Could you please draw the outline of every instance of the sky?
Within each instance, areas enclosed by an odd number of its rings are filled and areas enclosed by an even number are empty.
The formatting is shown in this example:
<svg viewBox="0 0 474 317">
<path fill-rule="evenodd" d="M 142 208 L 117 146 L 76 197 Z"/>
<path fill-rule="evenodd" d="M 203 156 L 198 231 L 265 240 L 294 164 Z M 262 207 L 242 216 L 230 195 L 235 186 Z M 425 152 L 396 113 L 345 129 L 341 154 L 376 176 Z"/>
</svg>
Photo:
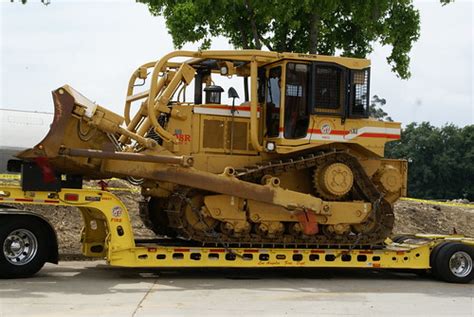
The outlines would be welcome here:
<svg viewBox="0 0 474 317">
<path fill-rule="evenodd" d="M 132 72 L 141 64 L 158 59 L 174 49 L 163 18 L 152 16 L 145 5 L 137 3 L 133 0 L 103 0 L 99 1 L 51 0 L 51 5 L 45 6 L 38 0 L 29 0 L 26 5 L 8 0 L 0 0 L 0 58 L 1 62 L 0 93 L 0 108 L 53 112 L 51 91 L 65 84 L 69 84 L 88 98 L 118 113 L 122 113 L 128 80 Z M 386 60 L 391 48 L 375 45 L 374 51 L 368 58 L 372 60 L 371 79 L 371 93 L 388 100 L 384 109 L 394 120 L 404 123 L 428 121 L 437 126 L 453 123 L 459 126 L 474 124 L 473 78 L 474 74 L 473 52 L 474 42 L 473 18 L 474 2 L 459 0 L 442 8 L 437 0 L 415 1 L 415 7 L 421 11 L 421 37 L 414 45 L 410 54 L 412 77 L 408 80 L 401 80 L 392 72 Z M 210 49 L 234 49 L 225 38 L 215 38 Z M 196 50 L 199 44 L 189 43 L 183 49 Z"/>
</svg>

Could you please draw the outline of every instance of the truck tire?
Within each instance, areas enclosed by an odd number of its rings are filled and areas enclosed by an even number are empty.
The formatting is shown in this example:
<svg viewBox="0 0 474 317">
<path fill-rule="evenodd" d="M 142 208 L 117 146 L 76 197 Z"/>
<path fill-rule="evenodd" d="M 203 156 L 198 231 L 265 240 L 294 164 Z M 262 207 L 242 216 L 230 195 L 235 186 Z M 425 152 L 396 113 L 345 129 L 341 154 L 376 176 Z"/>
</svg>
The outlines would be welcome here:
<svg viewBox="0 0 474 317">
<path fill-rule="evenodd" d="M 414 239 L 417 237 L 414 235 L 395 235 L 391 240 L 396 243 L 402 243 L 406 240 L 410 239 Z"/>
<path fill-rule="evenodd" d="M 18 278 L 31 276 L 38 272 L 44 265 L 47 260 L 49 252 L 48 249 L 48 232 L 45 223 L 31 216 L 4 217 L 0 218 L 0 278 Z"/>
<path fill-rule="evenodd" d="M 437 278 L 438 275 L 437 270 L 436 261 L 437 255 L 443 246 L 451 242 L 442 242 L 434 247 L 431 251 L 430 255 L 430 259 L 431 273 L 433 276 Z"/>
<path fill-rule="evenodd" d="M 434 256 L 434 268 L 433 273 L 435 277 L 441 280 L 452 283 L 469 283 L 474 277 L 474 248 L 464 244 L 456 242 L 448 242 L 438 246 L 439 248 Z"/>
</svg>

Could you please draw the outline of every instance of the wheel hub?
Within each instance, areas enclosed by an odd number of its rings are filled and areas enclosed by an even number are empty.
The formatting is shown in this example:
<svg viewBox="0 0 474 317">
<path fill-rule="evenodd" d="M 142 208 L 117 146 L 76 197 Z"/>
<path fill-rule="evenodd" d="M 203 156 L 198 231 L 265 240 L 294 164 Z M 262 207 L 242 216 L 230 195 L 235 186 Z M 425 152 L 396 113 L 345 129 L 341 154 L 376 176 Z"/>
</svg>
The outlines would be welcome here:
<svg viewBox="0 0 474 317">
<path fill-rule="evenodd" d="M 463 251 L 459 251 L 454 253 L 451 257 L 449 261 L 449 267 L 451 271 L 455 276 L 459 277 L 463 277 L 467 276 L 472 272 L 473 266 L 473 261 L 470 255 L 467 253 Z"/>
<path fill-rule="evenodd" d="M 21 242 L 19 241 L 12 241 L 10 245 L 10 250 L 14 253 L 20 253 L 22 252 L 18 252 L 22 250 L 23 246 Z"/>
<path fill-rule="evenodd" d="M 8 262 L 14 265 L 24 265 L 28 263 L 33 259 L 37 252 L 38 248 L 38 243 L 36 238 L 33 233 L 28 230 L 24 229 L 17 229 L 9 234 L 6 238 L 3 244 L 3 252 L 5 257 Z"/>
</svg>

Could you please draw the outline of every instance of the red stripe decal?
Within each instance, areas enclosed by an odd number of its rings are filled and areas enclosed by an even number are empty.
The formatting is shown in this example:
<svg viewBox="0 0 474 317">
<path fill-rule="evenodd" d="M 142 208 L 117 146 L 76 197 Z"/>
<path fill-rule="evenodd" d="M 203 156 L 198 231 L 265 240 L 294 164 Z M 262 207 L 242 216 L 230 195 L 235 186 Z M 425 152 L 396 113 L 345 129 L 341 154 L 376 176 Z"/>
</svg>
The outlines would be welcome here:
<svg viewBox="0 0 474 317">
<path fill-rule="evenodd" d="M 27 198 L 17 198 L 15 199 L 14 200 L 14 201 L 25 202 L 33 202 L 33 199 Z"/>
<path fill-rule="evenodd" d="M 349 134 L 349 131 L 343 130 L 330 130 L 332 131 L 328 134 L 326 135 L 345 135 Z M 308 129 L 308 133 L 311 133 L 322 134 L 321 130 L 319 129 Z"/>
<path fill-rule="evenodd" d="M 207 106 L 201 106 L 196 108 L 207 109 L 215 109 L 230 110 L 228 111 L 232 110 L 232 106 L 221 106 L 217 105 L 213 106 L 205 105 Z M 248 106 L 235 106 L 235 110 L 240 111 L 250 111 L 251 108 Z M 260 111 L 260 109 L 257 109 L 257 111 Z"/>
<path fill-rule="evenodd" d="M 329 133 L 332 135 L 345 135 L 349 134 L 349 131 L 339 130 L 334 130 Z"/>
<path fill-rule="evenodd" d="M 366 132 L 359 135 L 354 135 L 354 137 L 359 137 L 378 138 L 397 139 L 401 139 L 399 134 L 377 133 Z M 340 135 L 345 136 L 350 134 L 350 132 L 346 130 L 333 130 L 328 134 L 326 134 L 322 133 L 320 129 L 308 129 L 307 132 L 309 134 L 319 134 L 324 136 L 335 135 Z M 278 132 L 284 132 L 284 127 L 280 127 Z"/>
<path fill-rule="evenodd" d="M 369 133 L 367 132 L 360 135 L 358 136 L 361 137 L 379 138 L 399 139 L 400 137 L 400 135 L 393 134 L 377 133 Z"/>
<path fill-rule="evenodd" d="M 205 109 L 217 109 L 230 110 L 233 108 L 230 106 L 203 106 L 200 108 Z M 238 110 L 246 111 L 250 111 L 250 107 L 235 106 L 235 109 Z"/>
<path fill-rule="evenodd" d="M 57 200 L 44 200 L 45 203 L 59 203 L 59 201 Z"/>
<path fill-rule="evenodd" d="M 191 250 L 188 248 L 178 248 L 174 249 L 174 252 L 188 252 Z"/>
<path fill-rule="evenodd" d="M 227 250 L 223 249 L 212 249 L 209 251 L 213 252 L 218 253 L 223 253 Z"/>
<path fill-rule="evenodd" d="M 244 253 L 258 253 L 258 249 L 246 249 L 245 248 Z"/>
</svg>

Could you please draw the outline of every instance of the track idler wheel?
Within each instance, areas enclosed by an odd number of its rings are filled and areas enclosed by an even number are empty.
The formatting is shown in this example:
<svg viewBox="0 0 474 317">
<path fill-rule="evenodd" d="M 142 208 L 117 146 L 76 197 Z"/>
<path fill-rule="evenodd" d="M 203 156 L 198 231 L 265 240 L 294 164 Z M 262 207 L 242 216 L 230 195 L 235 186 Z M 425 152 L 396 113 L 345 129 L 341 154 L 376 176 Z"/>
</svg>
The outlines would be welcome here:
<svg viewBox="0 0 474 317">
<path fill-rule="evenodd" d="M 315 169 L 314 174 L 314 184 L 316 192 L 323 198 L 329 200 L 338 200 L 343 198 L 352 188 L 354 181 L 354 176 L 349 166 L 343 163 L 336 162 L 334 163 L 330 163 Z"/>
<path fill-rule="evenodd" d="M 188 202 L 184 209 L 184 213 L 183 215 L 187 224 L 191 226 L 195 231 L 207 232 L 214 229 L 218 221 L 209 216 L 206 208 L 204 205 L 204 196 L 200 194 L 196 194 L 189 198 Z"/>
</svg>

